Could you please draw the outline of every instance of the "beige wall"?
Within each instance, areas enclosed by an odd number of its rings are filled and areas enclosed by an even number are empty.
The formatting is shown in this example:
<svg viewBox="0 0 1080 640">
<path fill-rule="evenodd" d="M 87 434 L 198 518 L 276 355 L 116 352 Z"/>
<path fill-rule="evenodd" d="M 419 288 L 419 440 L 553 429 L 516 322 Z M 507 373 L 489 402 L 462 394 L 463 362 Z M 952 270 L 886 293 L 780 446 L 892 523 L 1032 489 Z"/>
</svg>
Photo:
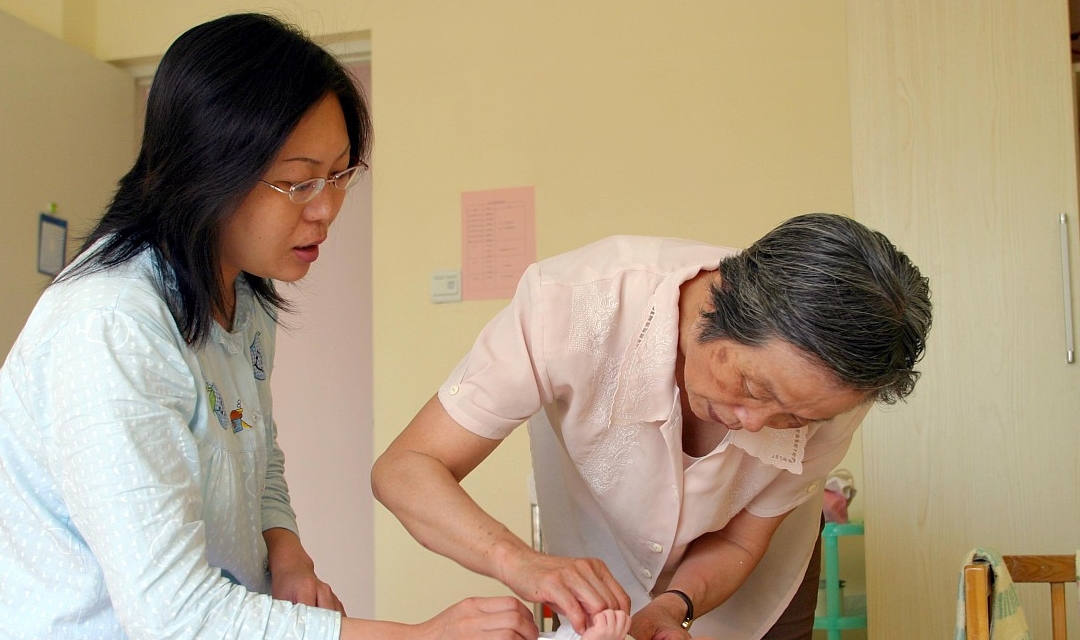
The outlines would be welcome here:
<svg viewBox="0 0 1080 640">
<path fill-rule="evenodd" d="M 85 52 L 96 55 L 96 14 L 97 0 L 5 0 L 0 6 L 6 12 L 72 46 L 80 48 Z"/>
<path fill-rule="evenodd" d="M 63 39 L 63 20 L 64 0 L 4 0 L 0 7 L 8 14 L 58 39 Z"/>
<path fill-rule="evenodd" d="M 481 0 L 442 2 L 415 0 L 292 0 L 276 4 L 315 35 L 371 30 L 375 128 L 373 207 L 375 451 L 381 451 L 429 396 L 503 301 L 432 305 L 427 297 L 431 271 L 460 266 L 459 195 L 464 190 L 535 185 L 538 256 L 547 256 L 614 232 L 682 236 L 742 247 L 787 216 L 814 210 L 852 212 L 845 8 L 842 0 L 697 2 L 568 0 L 534 3 Z M 493 581 L 475 576 L 420 548 L 384 510 L 376 508 L 376 615 L 406 621 L 420 621 L 465 595 L 505 592 Z M 142 0 L 100 0 L 96 4 L 96 56 L 112 61 L 158 56 L 184 28 L 228 10 L 261 9 L 276 3 L 196 0 L 180 3 L 149 3 Z M 528 444 L 520 431 L 465 483 L 483 505 L 527 539 L 528 511 L 525 484 Z"/>
<path fill-rule="evenodd" d="M 133 161 L 131 124 L 133 80 L 129 75 L 100 63 L 88 54 L 61 42 L 9 14 L 0 12 L 0 42 L 5 51 L 0 56 L 0 174 L 3 178 L 1 213 L 3 247 L 0 257 L 0 356 L 5 358 L 32 307 L 51 278 L 37 272 L 38 215 L 56 202 L 57 216 L 68 221 L 69 258 L 77 245 L 76 237 L 85 234 L 110 197 L 117 180 Z"/>
</svg>

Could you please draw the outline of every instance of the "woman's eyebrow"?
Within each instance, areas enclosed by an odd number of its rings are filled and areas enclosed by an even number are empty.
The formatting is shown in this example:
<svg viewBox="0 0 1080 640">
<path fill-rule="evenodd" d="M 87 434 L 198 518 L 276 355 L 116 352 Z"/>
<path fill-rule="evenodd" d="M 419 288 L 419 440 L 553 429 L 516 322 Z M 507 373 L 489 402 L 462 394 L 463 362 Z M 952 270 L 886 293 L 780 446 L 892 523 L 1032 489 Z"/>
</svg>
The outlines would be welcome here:
<svg viewBox="0 0 1080 640">
<path fill-rule="evenodd" d="M 305 156 L 295 156 L 297 157 L 286 158 L 281 161 L 284 162 L 303 162 L 309 164 L 317 165 L 322 164 L 322 161 Z M 347 144 L 345 148 L 334 160 L 340 159 L 342 157 L 349 154 L 351 145 Z"/>
</svg>

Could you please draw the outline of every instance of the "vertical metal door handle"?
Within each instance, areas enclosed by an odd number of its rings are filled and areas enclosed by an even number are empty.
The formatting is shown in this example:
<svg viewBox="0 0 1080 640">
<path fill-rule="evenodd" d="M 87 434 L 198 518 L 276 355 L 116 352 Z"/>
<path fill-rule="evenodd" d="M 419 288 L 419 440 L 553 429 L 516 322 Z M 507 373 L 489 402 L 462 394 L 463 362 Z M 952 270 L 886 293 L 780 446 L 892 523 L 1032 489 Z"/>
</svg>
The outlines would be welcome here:
<svg viewBox="0 0 1080 640">
<path fill-rule="evenodd" d="M 1059 217 L 1059 221 L 1061 240 L 1064 313 L 1065 325 L 1066 358 L 1068 363 L 1074 363 L 1074 346 L 1071 288 L 1069 241 L 1067 215 L 1063 212 Z"/>
</svg>

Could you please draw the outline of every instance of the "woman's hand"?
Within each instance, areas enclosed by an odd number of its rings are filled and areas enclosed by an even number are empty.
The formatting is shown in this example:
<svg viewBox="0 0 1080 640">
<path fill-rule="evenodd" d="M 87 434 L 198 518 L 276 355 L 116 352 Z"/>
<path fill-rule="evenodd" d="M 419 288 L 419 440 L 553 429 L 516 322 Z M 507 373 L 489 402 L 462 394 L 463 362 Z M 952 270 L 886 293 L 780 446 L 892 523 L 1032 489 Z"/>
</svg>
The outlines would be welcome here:
<svg viewBox="0 0 1080 640">
<path fill-rule="evenodd" d="M 272 590 L 271 594 L 274 599 L 285 600 L 295 603 L 333 610 L 345 614 L 344 607 L 329 585 L 317 577 L 312 568 L 298 567 L 292 569 L 284 570 L 275 570 L 272 575 Z"/>
<path fill-rule="evenodd" d="M 566 617 L 579 634 L 584 631 L 593 615 L 607 609 L 618 610 L 629 613 L 630 599 L 601 560 L 593 558 L 570 558 L 543 554 L 529 550 L 503 567 L 503 574 L 499 579 L 522 598 L 529 601 L 547 604 L 550 608 Z"/>
<path fill-rule="evenodd" d="M 534 640 L 538 637 L 539 631 L 533 619 L 532 614 L 521 601 L 511 596 L 483 598 L 477 597 L 467 599 L 448 608 L 433 618 L 414 627 L 421 632 L 417 637 L 429 640 Z"/>
<path fill-rule="evenodd" d="M 271 576 L 271 594 L 273 598 L 337 611 L 345 615 L 344 607 L 329 585 L 317 577 L 314 570 L 314 563 L 301 544 L 299 538 L 291 531 L 281 528 L 270 528 L 263 533 L 267 545 L 269 565 Z"/>
<path fill-rule="evenodd" d="M 682 600 L 673 594 L 661 595 L 654 599 L 632 616 L 630 635 L 637 640 L 688 640 L 692 637 L 688 630 L 683 629 L 681 624 L 685 618 L 685 605 Z"/>
</svg>

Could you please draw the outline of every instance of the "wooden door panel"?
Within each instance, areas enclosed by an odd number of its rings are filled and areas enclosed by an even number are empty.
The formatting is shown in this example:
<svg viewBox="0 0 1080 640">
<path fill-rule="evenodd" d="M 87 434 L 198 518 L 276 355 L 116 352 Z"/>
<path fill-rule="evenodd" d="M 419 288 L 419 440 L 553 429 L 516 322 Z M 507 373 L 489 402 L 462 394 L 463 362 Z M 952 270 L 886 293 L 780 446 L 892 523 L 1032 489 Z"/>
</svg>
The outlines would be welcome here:
<svg viewBox="0 0 1080 640">
<path fill-rule="evenodd" d="M 1080 515 L 1080 365 L 1066 363 L 1058 215 L 1067 212 L 1072 224 L 1072 254 L 1076 257 L 1077 201 L 1075 128 L 1066 0 L 1032 3 L 1019 0 L 899 0 L 888 4 L 853 1 L 848 3 L 856 217 L 891 236 L 930 277 L 936 314 L 917 390 L 909 405 L 872 413 L 862 429 L 865 476 L 868 612 L 871 638 L 947 638 L 954 624 L 957 582 L 963 553 L 975 546 L 990 546 L 1007 553 L 1065 553 L 1076 549 Z"/>
</svg>

